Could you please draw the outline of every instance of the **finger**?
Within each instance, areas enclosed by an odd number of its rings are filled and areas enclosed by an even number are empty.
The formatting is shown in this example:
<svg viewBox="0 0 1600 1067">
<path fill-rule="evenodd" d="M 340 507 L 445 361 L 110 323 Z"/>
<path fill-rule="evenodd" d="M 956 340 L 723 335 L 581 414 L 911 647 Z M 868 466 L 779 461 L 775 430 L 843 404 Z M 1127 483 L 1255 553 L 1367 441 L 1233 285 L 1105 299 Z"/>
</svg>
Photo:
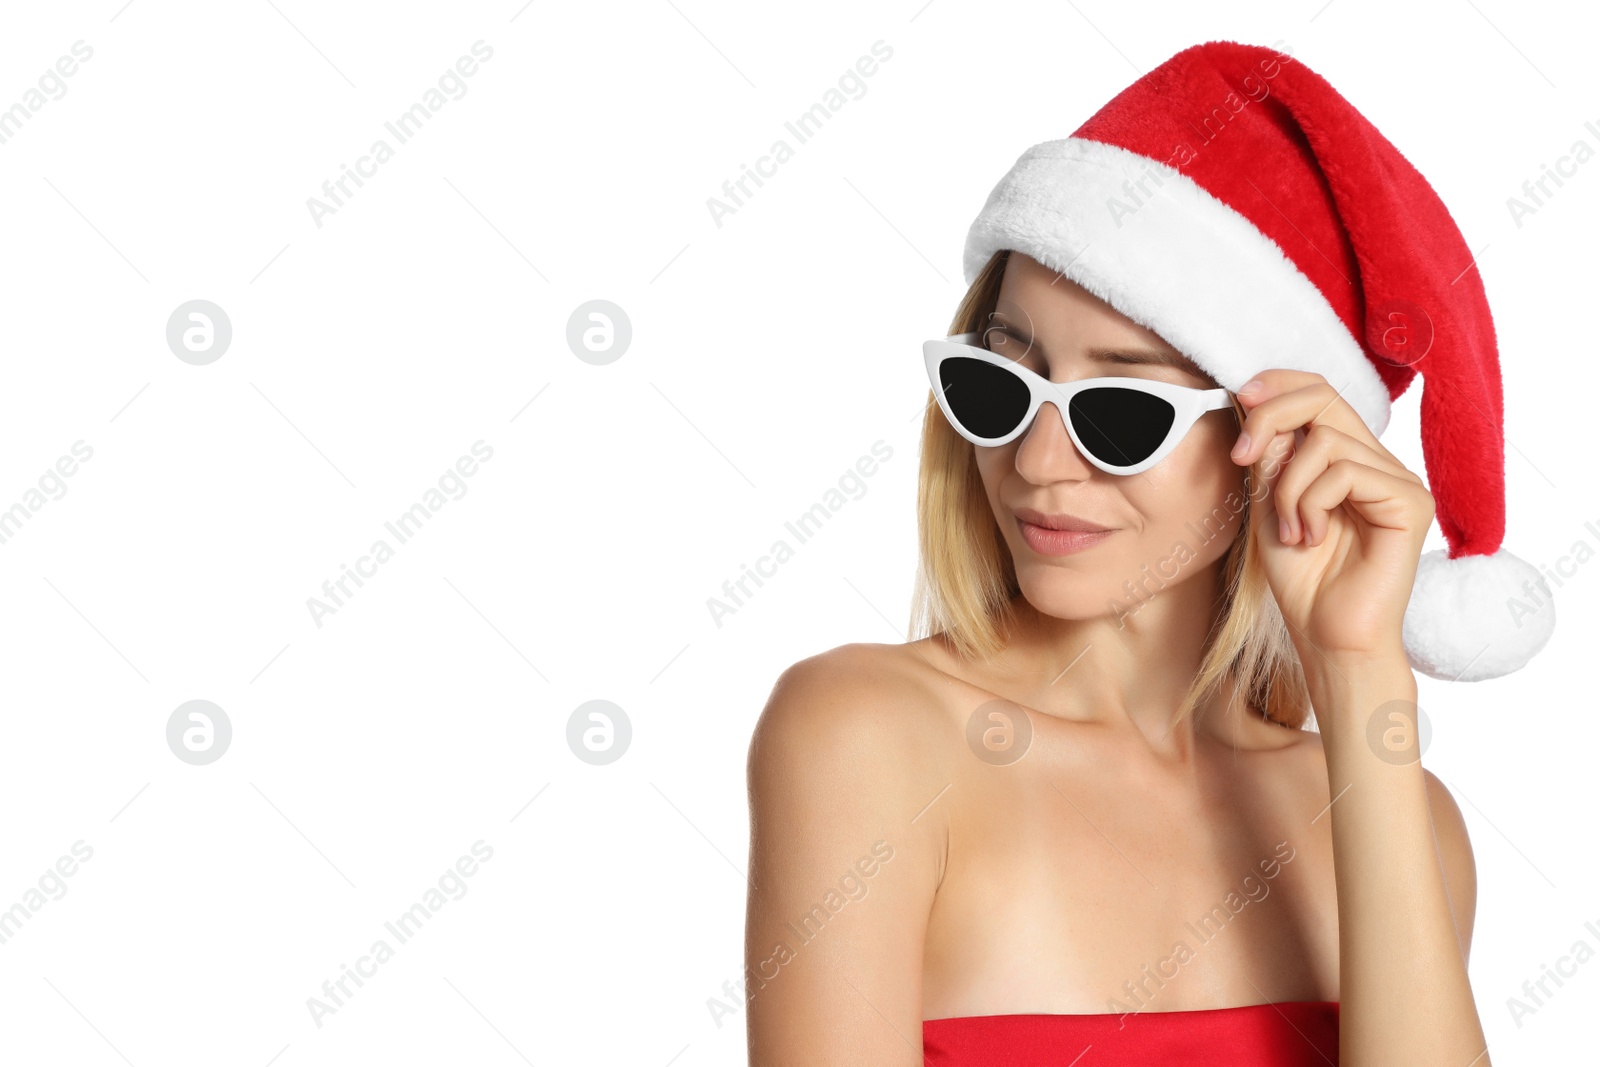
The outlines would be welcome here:
<svg viewBox="0 0 1600 1067">
<path fill-rule="evenodd" d="M 1310 425 L 1330 425 L 1398 464 L 1398 460 L 1382 445 L 1338 389 L 1318 373 L 1272 368 L 1255 376 L 1262 384 L 1255 392 L 1236 395 L 1247 412 L 1240 431 L 1250 437 L 1245 449 L 1232 455 L 1239 464 L 1251 463 L 1262 454 L 1265 446 L 1275 434 Z"/>
<path fill-rule="evenodd" d="M 1299 539 L 1303 526 L 1298 507 L 1299 499 L 1306 489 L 1322 472 L 1341 459 L 1351 459 L 1418 485 L 1423 481 L 1403 465 L 1331 426 L 1318 425 L 1313 427 L 1297 445 L 1293 459 L 1276 481 L 1274 491 L 1277 512 L 1289 521 L 1289 534 L 1285 543 L 1292 543 Z"/>
<path fill-rule="evenodd" d="M 1305 524 L 1305 545 L 1315 547 L 1325 540 L 1331 521 L 1331 511 L 1347 503 L 1358 516 L 1370 525 L 1381 528 L 1405 531 L 1427 530 L 1424 516 L 1432 515 L 1432 496 L 1426 489 L 1410 481 L 1354 460 L 1342 459 L 1332 464 L 1310 484 L 1300 498 L 1298 507 Z"/>
<path fill-rule="evenodd" d="M 1281 540 L 1279 529 L 1279 514 L 1276 503 L 1276 487 L 1291 464 L 1296 442 L 1295 434 L 1276 434 L 1259 460 L 1251 466 L 1248 487 L 1250 515 L 1258 543 L 1266 543 L 1261 539 L 1269 537 L 1275 541 Z"/>
<path fill-rule="evenodd" d="M 1254 393 L 1239 396 L 1239 401 L 1248 408 L 1241 427 L 1241 438 L 1245 443 L 1244 449 L 1234 452 L 1233 459 L 1241 464 L 1253 461 L 1276 435 L 1319 425 L 1330 426 L 1361 442 L 1396 465 L 1400 462 L 1380 443 L 1339 390 L 1320 375 L 1310 372 L 1272 370 L 1257 376 L 1264 384 Z"/>
</svg>

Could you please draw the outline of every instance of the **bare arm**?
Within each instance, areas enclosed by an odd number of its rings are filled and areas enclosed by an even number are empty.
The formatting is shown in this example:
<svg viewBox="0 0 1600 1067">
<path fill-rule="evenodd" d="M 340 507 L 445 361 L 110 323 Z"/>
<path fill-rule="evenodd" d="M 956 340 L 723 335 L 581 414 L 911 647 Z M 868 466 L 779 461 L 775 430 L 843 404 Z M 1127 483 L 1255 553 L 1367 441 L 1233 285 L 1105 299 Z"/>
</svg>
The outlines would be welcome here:
<svg viewBox="0 0 1600 1067">
<path fill-rule="evenodd" d="M 847 646 L 801 662 L 781 675 L 755 729 L 748 761 L 752 832 L 745 953 L 750 1063 L 756 1067 L 874 1064 L 889 1067 L 921 1064 L 921 969 L 927 921 L 941 869 L 944 833 L 939 804 L 922 811 L 947 782 L 933 756 L 927 712 L 903 684 L 876 671 L 858 646 Z"/>
<path fill-rule="evenodd" d="M 1376 661 L 1309 664 L 1307 675 L 1327 756 L 1340 936 L 1341 981 L 1340 1058 L 1343 1067 L 1436 1063 L 1459 1067 L 1489 1067 L 1486 1042 L 1466 973 L 1476 894 L 1475 871 L 1463 821 L 1447 790 L 1417 762 L 1402 763 L 1383 758 L 1369 743 L 1368 720 L 1388 701 L 1416 702 L 1416 682 L 1407 663 L 1390 657 Z"/>
</svg>

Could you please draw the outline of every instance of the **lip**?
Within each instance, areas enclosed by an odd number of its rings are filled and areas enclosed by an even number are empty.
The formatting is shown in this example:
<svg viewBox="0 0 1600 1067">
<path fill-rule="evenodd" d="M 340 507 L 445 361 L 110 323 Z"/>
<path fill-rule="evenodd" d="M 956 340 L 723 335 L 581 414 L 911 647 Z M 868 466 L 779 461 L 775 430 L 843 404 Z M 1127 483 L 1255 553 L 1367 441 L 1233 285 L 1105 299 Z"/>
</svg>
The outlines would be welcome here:
<svg viewBox="0 0 1600 1067">
<path fill-rule="evenodd" d="M 1116 531 L 1067 515 L 1048 515 L 1024 507 L 1014 512 L 1022 537 L 1037 554 L 1053 556 L 1064 556 L 1085 550 L 1105 540 Z"/>
<path fill-rule="evenodd" d="M 1112 529 L 1068 514 L 1049 515 L 1030 508 L 1023 507 L 1014 509 L 1014 514 L 1021 522 L 1051 531 L 1066 531 L 1091 533 L 1114 532 Z"/>
</svg>

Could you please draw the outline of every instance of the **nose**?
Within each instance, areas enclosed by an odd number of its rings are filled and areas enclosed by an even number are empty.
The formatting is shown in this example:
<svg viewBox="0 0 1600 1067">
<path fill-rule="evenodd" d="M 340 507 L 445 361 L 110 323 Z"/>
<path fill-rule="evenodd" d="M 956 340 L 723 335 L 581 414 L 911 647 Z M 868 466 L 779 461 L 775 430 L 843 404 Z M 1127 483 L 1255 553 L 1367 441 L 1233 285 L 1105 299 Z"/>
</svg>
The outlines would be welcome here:
<svg viewBox="0 0 1600 1067">
<path fill-rule="evenodd" d="M 1055 402 L 1047 401 L 1041 404 L 1033 422 L 1018 441 L 1015 461 L 1018 472 L 1029 481 L 1040 485 L 1061 481 L 1083 481 L 1091 477 L 1097 469 L 1082 456 L 1068 433 L 1062 413 Z"/>
</svg>

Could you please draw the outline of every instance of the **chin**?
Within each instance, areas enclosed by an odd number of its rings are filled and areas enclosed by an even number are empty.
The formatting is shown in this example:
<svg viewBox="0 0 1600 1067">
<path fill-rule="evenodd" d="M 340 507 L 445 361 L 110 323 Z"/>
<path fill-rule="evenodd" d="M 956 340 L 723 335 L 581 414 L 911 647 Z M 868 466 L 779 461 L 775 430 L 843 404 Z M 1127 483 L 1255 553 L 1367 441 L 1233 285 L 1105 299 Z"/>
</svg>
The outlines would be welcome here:
<svg viewBox="0 0 1600 1067">
<path fill-rule="evenodd" d="M 1109 603 L 1121 603 L 1122 597 L 1102 574 L 1092 574 L 1070 568 L 1035 564 L 1017 568 L 1018 585 L 1024 598 L 1041 614 L 1060 619 L 1085 620 L 1109 614 Z"/>
</svg>

